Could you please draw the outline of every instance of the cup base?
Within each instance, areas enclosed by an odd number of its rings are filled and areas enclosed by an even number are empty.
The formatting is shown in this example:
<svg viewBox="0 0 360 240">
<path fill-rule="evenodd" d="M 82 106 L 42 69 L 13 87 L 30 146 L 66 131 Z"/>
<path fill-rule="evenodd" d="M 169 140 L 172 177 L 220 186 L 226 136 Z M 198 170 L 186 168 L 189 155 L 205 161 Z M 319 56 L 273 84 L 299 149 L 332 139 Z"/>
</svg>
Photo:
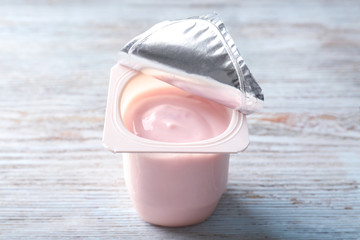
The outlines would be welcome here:
<svg viewBox="0 0 360 240">
<path fill-rule="evenodd" d="M 216 208 L 219 201 L 216 201 L 215 203 L 202 207 L 194 209 L 166 209 L 142 205 L 143 204 L 134 204 L 137 211 L 140 216 L 144 221 L 154 225 L 168 227 L 183 227 L 198 224 L 204 221 L 210 217 Z"/>
<path fill-rule="evenodd" d="M 133 154 L 124 154 L 124 171 L 126 184 L 134 206 L 142 219 L 151 224 L 170 227 L 175 227 L 193 225 L 204 221 L 213 213 L 222 195 L 226 190 L 229 162 L 229 154 L 152 154 L 131 153 Z"/>
</svg>

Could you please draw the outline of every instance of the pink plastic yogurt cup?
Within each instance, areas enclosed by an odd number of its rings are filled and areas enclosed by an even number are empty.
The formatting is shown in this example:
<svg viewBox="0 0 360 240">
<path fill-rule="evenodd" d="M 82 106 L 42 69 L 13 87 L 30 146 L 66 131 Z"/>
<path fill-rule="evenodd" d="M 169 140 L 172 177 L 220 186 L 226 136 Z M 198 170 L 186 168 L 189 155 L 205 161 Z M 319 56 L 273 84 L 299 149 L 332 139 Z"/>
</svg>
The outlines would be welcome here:
<svg viewBox="0 0 360 240">
<path fill-rule="evenodd" d="M 148 76 L 139 77 L 139 73 L 135 71 L 117 64 L 112 68 L 105 122 L 103 141 L 105 147 L 114 152 L 121 152 L 123 156 L 125 182 L 135 209 L 143 220 L 152 224 L 170 227 L 188 226 L 199 223 L 207 219 L 214 211 L 222 195 L 226 191 L 229 163 L 229 154 L 244 150 L 248 144 L 248 134 L 245 116 L 238 111 L 229 109 L 227 112 L 231 120 L 225 132 L 213 138 L 202 141 L 189 143 L 170 143 L 154 141 L 136 136 L 125 127 L 122 120 L 131 104 L 131 100 L 143 92 L 163 87 L 168 84 Z"/>
</svg>

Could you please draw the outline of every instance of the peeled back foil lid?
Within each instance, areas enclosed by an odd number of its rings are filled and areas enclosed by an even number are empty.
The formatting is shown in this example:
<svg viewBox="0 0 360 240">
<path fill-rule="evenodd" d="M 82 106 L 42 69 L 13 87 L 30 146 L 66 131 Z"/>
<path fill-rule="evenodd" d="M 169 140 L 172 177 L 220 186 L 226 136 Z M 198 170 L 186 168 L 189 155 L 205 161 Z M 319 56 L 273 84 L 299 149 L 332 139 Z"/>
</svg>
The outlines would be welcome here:
<svg viewBox="0 0 360 240">
<path fill-rule="evenodd" d="M 180 20 L 166 21 L 157 24 L 142 34 L 136 37 L 127 44 L 125 46 L 120 53 L 119 63 L 126 66 L 159 79 L 193 94 L 215 101 L 233 109 L 238 110 L 245 114 L 250 114 L 259 110 L 263 107 L 264 97 L 260 87 L 253 77 L 221 20 L 217 14 L 207 15 Z"/>
</svg>

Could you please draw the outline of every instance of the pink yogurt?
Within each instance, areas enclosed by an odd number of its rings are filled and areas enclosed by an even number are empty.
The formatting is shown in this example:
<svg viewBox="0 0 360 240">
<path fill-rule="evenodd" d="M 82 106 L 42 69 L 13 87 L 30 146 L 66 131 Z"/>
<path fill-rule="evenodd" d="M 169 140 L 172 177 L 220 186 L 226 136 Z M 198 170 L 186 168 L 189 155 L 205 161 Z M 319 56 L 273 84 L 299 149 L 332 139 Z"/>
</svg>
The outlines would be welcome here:
<svg viewBox="0 0 360 240">
<path fill-rule="evenodd" d="M 130 103 L 131 107 L 127 111 L 123 120 L 126 128 L 132 132 L 137 136 L 153 140 L 167 142 L 193 142 L 208 139 L 219 135 L 225 131 L 228 126 L 230 121 L 230 117 L 225 107 L 216 103 L 197 96 L 192 95 L 180 89 L 172 87 L 167 87 L 146 92 L 138 96 Z"/>
<path fill-rule="evenodd" d="M 123 158 L 126 184 L 135 207 L 141 217 L 146 221 L 153 224 L 165 226 L 183 226 L 195 224 L 203 221 L 209 217 L 215 209 L 219 200 L 226 189 L 228 173 L 229 157 L 227 153 L 218 154 L 204 153 L 200 154 L 182 153 L 125 153 Z M 145 92 L 135 97 L 128 106 L 123 117 L 124 124 L 129 131 L 140 137 L 162 142 L 184 143 L 195 142 L 215 137 L 224 132 L 229 125 L 230 117 L 227 108 L 219 104 L 191 94 L 172 86 L 168 86 Z"/>
</svg>

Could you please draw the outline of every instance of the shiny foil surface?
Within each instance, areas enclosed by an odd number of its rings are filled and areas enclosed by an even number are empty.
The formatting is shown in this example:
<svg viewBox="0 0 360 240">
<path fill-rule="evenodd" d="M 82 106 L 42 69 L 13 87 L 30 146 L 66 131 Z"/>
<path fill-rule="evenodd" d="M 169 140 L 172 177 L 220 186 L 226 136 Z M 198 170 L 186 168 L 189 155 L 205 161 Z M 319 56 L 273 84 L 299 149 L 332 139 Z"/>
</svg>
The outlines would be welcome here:
<svg viewBox="0 0 360 240">
<path fill-rule="evenodd" d="M 239 110 L 245 114 L 249 114 L 260 110 L 263 105 L 264 97 L 261 89 L 253 77 L 223 23 L 217 14 L 211 14 L 203 16 L 171 21 L 165 21 L 157 24 L 142 34 L 136 37 L 132 40 L 123 48 L 119 58 L 119 63 L 150 75 L 183 89 L 191 93 L 213 100 L 233 109 Z"/>
</svg>

